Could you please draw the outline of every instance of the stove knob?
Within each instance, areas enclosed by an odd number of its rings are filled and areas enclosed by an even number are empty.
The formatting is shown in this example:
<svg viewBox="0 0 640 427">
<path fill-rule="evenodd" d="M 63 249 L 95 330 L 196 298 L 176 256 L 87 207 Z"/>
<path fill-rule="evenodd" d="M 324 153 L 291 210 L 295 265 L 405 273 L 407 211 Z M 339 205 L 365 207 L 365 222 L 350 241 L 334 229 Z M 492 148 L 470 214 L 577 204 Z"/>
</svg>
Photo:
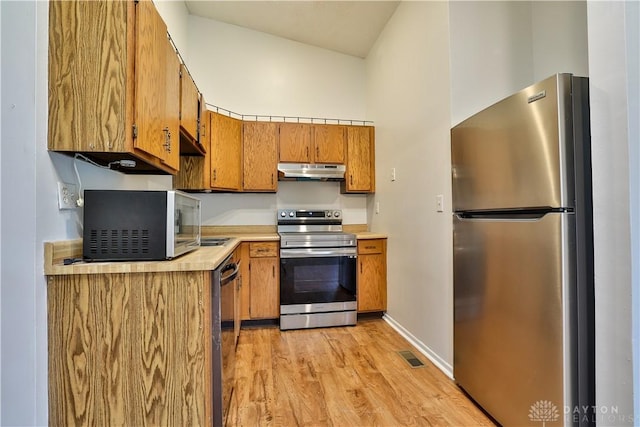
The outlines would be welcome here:
<svg viewBox="0 0 640 427">
<path fill-rule="evenodd" d="M 294 217 L 294 212 L 292 211 L 289 212 L 289 217 Z"/>
<path fill-rule="evenodd" d="M 335 211 L 333 214 L 333 215 L 335 218 L 339 218 L 341 214 L 340 215 L 340 211 Z"/>
<path fill-rule="evenodd" d="M 328 211 L 327 213 L 326 211 L 326 217 L 331 218 L 332 216 L 332 212 Z"/>
<path fill-rule="evenodd" d="M 282 211 L 280 214 L 281 217 L 286 217 L 286 212 Z"/>
</svg>

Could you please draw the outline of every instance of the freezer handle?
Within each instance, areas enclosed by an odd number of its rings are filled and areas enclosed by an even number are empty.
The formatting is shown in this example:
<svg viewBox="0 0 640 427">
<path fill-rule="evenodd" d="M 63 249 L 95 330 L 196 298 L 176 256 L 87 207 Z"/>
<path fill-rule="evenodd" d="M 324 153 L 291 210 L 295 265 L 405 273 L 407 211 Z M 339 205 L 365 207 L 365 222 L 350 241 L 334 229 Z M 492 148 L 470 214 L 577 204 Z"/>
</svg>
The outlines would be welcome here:
<svg viewBox="0 0 640 427">
<path fill-rule="evenodd" d="M 540 207 L 542 208 L 524 209 L 509 209 L 498 211 L 478 211 L 456 212 L 454 214 L 460 221 L 469 220 L 508 220 L 535 221 L 539 220 L 548 214 L 555 213 L 572 213 L 574 209 L 564 208 L 560 208 Z"/>
</svg>

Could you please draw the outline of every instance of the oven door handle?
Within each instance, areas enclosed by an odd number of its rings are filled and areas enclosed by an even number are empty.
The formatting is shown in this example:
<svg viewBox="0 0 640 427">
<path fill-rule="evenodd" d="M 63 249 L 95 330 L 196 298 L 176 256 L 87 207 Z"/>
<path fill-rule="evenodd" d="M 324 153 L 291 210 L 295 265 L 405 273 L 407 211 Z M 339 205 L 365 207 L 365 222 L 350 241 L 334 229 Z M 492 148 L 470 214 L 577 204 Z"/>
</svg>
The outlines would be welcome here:
<svg viewBox="0 0 640 427">
<path fill-rule="evenodd" d="M 288 249 L 280 249 L 280 258 L 308 258 L 331 257 L 338 257 L 347 256 L 351 258 L 357 258 L 357 252 L 355 247 L 348 247 L 346 248 L 310 248 Z"/>
</svg>

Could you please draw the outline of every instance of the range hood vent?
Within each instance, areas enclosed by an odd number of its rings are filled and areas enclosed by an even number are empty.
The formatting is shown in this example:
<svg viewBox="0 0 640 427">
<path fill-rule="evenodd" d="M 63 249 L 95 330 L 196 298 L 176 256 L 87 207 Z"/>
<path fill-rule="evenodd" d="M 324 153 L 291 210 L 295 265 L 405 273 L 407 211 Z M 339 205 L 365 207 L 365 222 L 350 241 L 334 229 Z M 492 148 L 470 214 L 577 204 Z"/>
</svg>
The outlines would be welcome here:
<svg viewBox="0 0 640 427">
<path fill-rule="evenodd" d="M 278 165 L 278 172 L 279 180 L 291 180 L 306 181 L 310 180 L 331 181 L 337 181 L 344 180 L 344 177 L 346 169 L 345 165 L 321 164 L 280 163 Z"/>
</svg>

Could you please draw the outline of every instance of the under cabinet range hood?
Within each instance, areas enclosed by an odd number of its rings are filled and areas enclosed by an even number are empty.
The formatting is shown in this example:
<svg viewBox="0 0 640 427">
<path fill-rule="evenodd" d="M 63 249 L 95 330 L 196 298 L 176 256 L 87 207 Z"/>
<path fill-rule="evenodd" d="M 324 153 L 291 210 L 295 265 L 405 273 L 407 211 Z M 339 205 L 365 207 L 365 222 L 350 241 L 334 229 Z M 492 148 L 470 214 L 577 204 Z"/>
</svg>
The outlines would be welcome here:
<svg viewBox="0 0 640 427">
<path fill-rule="evenodd" d="M 278 163 L 278 175 L 280 180 L 297 180 L 301 181 L 308 180 L 335 181 L 343 180 L 345 175 L 346 167 L 345 165 L 326 164 L 311 164 L 289 163 Z"/>
</svg>

